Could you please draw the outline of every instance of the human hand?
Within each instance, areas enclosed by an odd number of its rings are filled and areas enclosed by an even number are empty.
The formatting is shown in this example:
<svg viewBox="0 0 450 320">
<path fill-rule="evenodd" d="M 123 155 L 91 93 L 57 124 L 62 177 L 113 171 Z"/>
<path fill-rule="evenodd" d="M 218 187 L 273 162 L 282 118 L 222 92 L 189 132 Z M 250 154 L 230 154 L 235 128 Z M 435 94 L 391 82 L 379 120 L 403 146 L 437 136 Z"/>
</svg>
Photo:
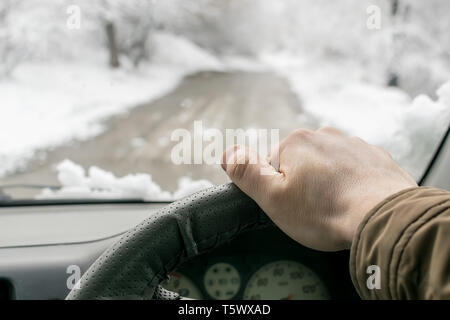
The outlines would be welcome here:
<svg viewBox="0 0 450 320">
<path fill-rule="evenodd" d="M 258 156 L 254 150 L 250 150 L 242 146 L 233 146 L 224 153 L 222 166 L 230 178 L 241 190 L 254 199 L 280 229 L 296 241 L 313 249 L 325 251 L 335 251 L 350 248 L 356 229 L 366 214 L 375 206 L 387 197 L 404 189 L 417 186 L 413 178 L 394 161 L 388 152 L 379 147 L 369 144 L 357 137 L 347 137 L 334 128 L 326 127 L 316 131 L 296 130 L 280 143 L 278 151 L 265 160 Z M 279 170 L 275 169 L 270 163 L 279 163 Z M 261 174 L 262 170 L 271 174 Z M 255 158 L 258 161 L 248 161 Z"/>
</svg>

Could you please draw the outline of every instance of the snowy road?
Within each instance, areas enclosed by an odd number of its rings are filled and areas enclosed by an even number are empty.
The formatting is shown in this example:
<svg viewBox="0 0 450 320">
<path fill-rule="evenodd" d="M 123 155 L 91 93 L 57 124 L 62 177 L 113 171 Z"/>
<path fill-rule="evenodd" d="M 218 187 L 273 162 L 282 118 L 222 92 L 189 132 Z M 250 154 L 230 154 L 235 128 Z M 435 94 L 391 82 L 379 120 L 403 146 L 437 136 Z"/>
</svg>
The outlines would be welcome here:
<svg viewBox="0 0 450 320">
<path fill-rule="evenodd" d="M 33 160 L 24 172 L 4 178 L 1 184 L 57 184 L 55 165 L 65 159 L 69 159 L 85 167 L 94 165 L 112 172 L 118 176 L 139 172 L 152 174 L 153 178 L 163 189 L 172 190 L 176 189 L 177 179 L 183 176 L 189 176 L 195 179 L 205 178 L 216 184 L 226 182 L 226 177 L 217 165 L 174 165 L 171 160 L 171 149 L 176 144 L 169 139 L 174 129 L 183 128 L 193 131 L 194 120 L 202 120 L 205 126 L 222 130 L 241 128 L 246 129 L 251 128 L 280 129 L 280 138 L 284 137 L 293 129 L 300 127 L 316 127 L 314 121 L 300 119 L 301 109 L 300 103 L 283 79 L 269 73 L 225 73 L 209 72 L 189 76 L 171 93 L 160 99 L 148 104 L 144 104 L 133 109 L 129 113 L 109 119 L 105 124 L 108 130 L 88 141 L 74 143 L 48 151 L 45 158 Z M 26 190 L 17 189 L 7 191 L 17 197 L 29 197 L 35 195 L 37 190 Z"/>
</svg>

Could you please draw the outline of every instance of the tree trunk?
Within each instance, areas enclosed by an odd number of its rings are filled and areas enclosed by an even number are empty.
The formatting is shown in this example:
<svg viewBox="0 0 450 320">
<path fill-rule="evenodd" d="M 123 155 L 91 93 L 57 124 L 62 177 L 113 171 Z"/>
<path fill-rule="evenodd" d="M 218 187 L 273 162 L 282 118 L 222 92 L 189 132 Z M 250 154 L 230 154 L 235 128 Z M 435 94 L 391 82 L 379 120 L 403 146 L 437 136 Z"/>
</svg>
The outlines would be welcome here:
<svg viewBox="0 0 450 320">
<path fill-rule="evenodd" d="M 392 16 L 396 16 L 398 14 L 399 8 L 399 0 L 391 0 L 391 14 Z"/>
<path fill-rule="evenodd" d="M 390 87 L 399 87 L 399 75 L 395 72 L 391 70 L 390 69 L 387 84 Z M 399 11 L 399 4 L 400 0 L 391 0 L 391 15 L 393 19 L 394 23 L 396 23 L 395 20 L 398 15 Z M 395 51 L 397 46 L 395 44 L 396 41 L 399 41 L 394 37 L 393 41 L 394 49 Z M 395 54 L 394 52 L 394 60 L 395 58 L 396 52 Z M 391 64 L 395 63 L 396 62 L 391 62 Z"/>
<path fill-rule="evenodd" d="M 108 22 L 105 26 L 106 30 L 107 38 L 109 53 L 109 63 L 112 68 L 117 68 L 121 65 L 120 64 L 118 56 L 118 51 L 115 34 L 115 27 L 113 23 L 112 22 Z"/>
</svg>

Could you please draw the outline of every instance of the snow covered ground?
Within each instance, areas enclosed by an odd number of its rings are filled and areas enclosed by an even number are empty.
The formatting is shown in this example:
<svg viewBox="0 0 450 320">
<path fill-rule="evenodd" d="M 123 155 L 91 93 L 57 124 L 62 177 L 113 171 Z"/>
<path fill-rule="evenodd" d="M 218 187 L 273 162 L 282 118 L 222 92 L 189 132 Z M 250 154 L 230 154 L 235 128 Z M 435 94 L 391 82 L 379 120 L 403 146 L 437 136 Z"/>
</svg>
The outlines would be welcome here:
<svg viewBox="0 0 450 320">
<path fill-rule="evenodd" d="M 424 95 L 414 99 L 399 89 L 387 88 L 381 83 L 381 74 L 348 60 L 332 61 L 295 56 L 286 53 L 262 54 L 256 59 L 232 56 L 218 58 L 183 38 L 165 33 L 156 33 L 154 37 L 152 63 L 137 70 L 130 67 L 115 71 L 106 69 L 100 61 L 37 63 L 22 64 L 15 72 L 12 80 L 0 82 L 0 177 L 25 167 L 28 161 L 36 156 L 38 151 L 54 148 L 75 139 L 82 140 L 91 138 L 104 130 L 103 121 L 109 117 L 127 112 L 142 102 L 148 102 L 169 93 L 186 75 L 204 70 L 227 71 L 239 70 L 250 71 L 270 70 L 286 78 L 302 103 L 305 113 L 298 116 L 313 116 L 320 120 L 322 125 L 333 125 L 352 135 L 358 135 L 370 142 L 386 147 L 393 155 L 415 178 L 419 178 L 435 146 L 450 122 L 450 81 L 437 92 L 438 100 L 434 101 Z M 164 191 L 146 173 L 118 178 L 98 168 L 91 168 L 88 175 L 77 165 L 67 161 L 58 166 L 58 176 L 63 189 L 57 192 L 46 190 L 39 197 L 78 197 L 86 195 L 108 197 L 141 197 L 145 199 L 161 199 L 177 198 L 190 192 L 211 185 L 206 181 L 191 181 L 185 178 L 180 178 L 180 190 L 172 194 Z M 106 184 L 112 186 L 107 193 L 102 187 Z"/>
<path fill-rule="evenodd" d="M 29 160 L 35 156 L 37 151 L 52 148 L 66 143 L 74 139 L 83 140 L 94 136 L 103 131 L 102 121 L 116 114 L 125 113 L 140 103 L 149 102 L 164 95 L 178 85 L 185 75 L 202 70 L 218 70 L 221 66 L 217 59 L 184 39 L 163 33 L 154 35 L 155 50 L 152 64 L 139 69 L 129 68 L 114 70 L 106 68 L 103 61 L 39 63 L 24 64 L 16 70 L 12 79 L 0 83 L 0 178 L 19 169 L 24 168 Z"/>
<path fill-rule="evenodd" d="M 68 160 L 66 160 L 57 165 L 58 179 L 61 185 L 61 189 L 55 191 L 50 189 L 45 189 L 35 198 L 39 199 L 68 199 L 72 198 L 77 199 L 89 199 L 93 198 L 108 199 L 139 199 L 151 201 L 168 201 L 182 198 L 195 192 L 211 187 L 212 185 L 208 180 L 192 180 L 186 176 L 179 179 L 177 190 L 173 193 L 162 190 L 159 185 L 152 180 L 152 176 L 148 174 L 132 174 L 122 177 L 117 177 L 111 173 L 94 166 L 89 168 L 88 172 L 82 167 Z"/>
<path fill-rule="evenodd" d="M 436 147 L 450 123 L 450 72 L 448 82 L 443 84 L 436 93 L 438 99 L 434 101 L 426 95 L 411 97 L 405 92 L 399 89 L 391 87 L 386 87 L 383 83 L 382 73 L 370 70 L 354 62 L 346 60 L 335 62 L 323 60 L 319 61 L 299 59 L 288 54 L 264 55 L 260 60 L 267 66 L 284 77 L 289 81 L 291 88 L 302 102 L 304 108 L 307 113 L 319 119 L 321 126 L 334 126 L 350 135 L 358 136 L 373 144 L 382 146 L 388 150 L 399 163 L 409 171 L 416 179 L 420 179 Z"/>
<path fill-rule="evenodd" d="M 397 89 L 389 89 L 361 82 L 350 83 L 330 82 L 333 78 L 317 76 L 316 82 L 305 82 L 305 70 L 295 72 L 291 67 L 285 76 L 290 80 L 293 87 L 302 99 L 307 112 L 321 119 L 323 125 L 334 125 L 349 134 L 361 136 L 369 142 L 383 146 L 389 150 L 416 178 L 420 177 L 437 143 L 442 136 L 450 120 L 450 82 L 442 86 L 437 92 L 438 100 L 434 101 L 425 96 L 420 96 L 413 100 L 403 92 Z M 178 190 L 173 193 L 162 190 L 149 174 L 136 174 L 118 177 L 97 167 L 90 167 L 87 173 L 81 166 L 67 160 L 57 165 L 57 176 L 62 188 L 58 190 L 45 189 L 36 198 L 41 199 L 76 198 L 141 198 L 145 200 L 169 200 L 178 199 L 213 185 L 207 180 L 194 181 L 186 177 L 181 177 L 178 182 Z M 253 65 L 252 70 L 261 68 Z M 313 94 L 319 91 L 323 94 Z M 308 71 L 307 75 L 314 75 Z"/>
</svg>

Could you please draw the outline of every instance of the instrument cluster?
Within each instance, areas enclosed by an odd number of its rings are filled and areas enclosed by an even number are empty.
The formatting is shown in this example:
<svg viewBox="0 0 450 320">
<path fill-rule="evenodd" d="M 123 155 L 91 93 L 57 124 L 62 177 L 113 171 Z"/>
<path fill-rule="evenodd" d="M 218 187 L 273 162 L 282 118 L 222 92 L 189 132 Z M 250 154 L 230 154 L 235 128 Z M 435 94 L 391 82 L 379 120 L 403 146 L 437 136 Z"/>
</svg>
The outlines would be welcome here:
<svg viewBox="0 0 450 320">
<path fill-rule="evenodd" d="M 242 275 L 236 267 L 229 263 L 225 262 L 221 262 L 215 263 L 209 266 L 203 276 L 201 283 L 197 283 L 182 273 L 176 272 L 170 274 L 170 279 L 162 285 L 167 289 L 176 292 L 185 297 L 196 299 L 205 299 L 226 300 L 238 298 L 246 300 L 309 300 L 328 299 L 330 296 L 326 285 L 312 269 L 299 262 L 288 260 L 280 260 L 268 263 L 256 269 L 248 276 Z M 241 296 L 237 297 L 240 292 Z"/>
<path fill-rule="evenodd" d="M 176 292 L 185 297 L 195 299 L 218 300 L 271 300 L 280 299 L 284 300 L 319 299 L 359 299 L 351 280 L 348 267 L 349 259 L 349 252 L 319 252 L 302 246 L 291 239 L 274 226 L 247 233 L 209 252 L 184 263 L 173 272 L 169 274 L 169 280 L 161 284 L 167 289 Z"/>
</svg>

